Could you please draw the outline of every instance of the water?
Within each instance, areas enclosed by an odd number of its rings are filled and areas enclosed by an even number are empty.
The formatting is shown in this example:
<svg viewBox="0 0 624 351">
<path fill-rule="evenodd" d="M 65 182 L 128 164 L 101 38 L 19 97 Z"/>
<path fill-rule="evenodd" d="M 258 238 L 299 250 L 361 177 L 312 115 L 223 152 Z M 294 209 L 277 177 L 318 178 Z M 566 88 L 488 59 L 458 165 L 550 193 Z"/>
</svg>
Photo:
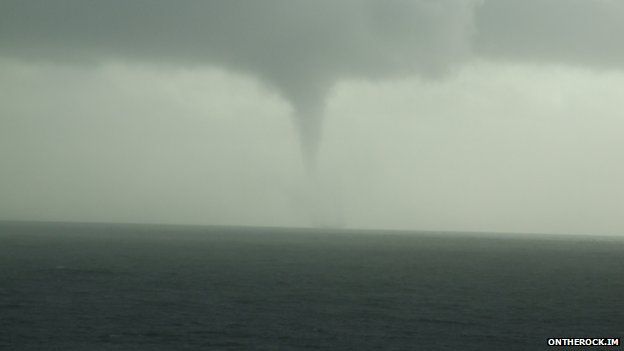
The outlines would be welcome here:
<svg viewBox="0 0 624 351">
<path fill-rule="evenodd" d="M 546 350 L 547 337 L 624 337 L 624 240 L 609 238 L 422 233 L 388 233 L 290 229 L 104 225 L 0 222 L 0 349 L 15 350 L 493 350 Z"/>
</svg>

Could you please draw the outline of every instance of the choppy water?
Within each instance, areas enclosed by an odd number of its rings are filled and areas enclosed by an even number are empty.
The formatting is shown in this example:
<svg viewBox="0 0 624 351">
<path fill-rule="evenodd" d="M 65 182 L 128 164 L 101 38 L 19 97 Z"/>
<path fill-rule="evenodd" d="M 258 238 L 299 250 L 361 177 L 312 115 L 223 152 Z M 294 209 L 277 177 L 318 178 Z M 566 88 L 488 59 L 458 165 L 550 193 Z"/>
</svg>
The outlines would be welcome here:
<svg viewBox="0 0 624 351">
<path fill-rule="evenodd" d="M 15 350 L 363 350 L 546 350 L 546 337 L 624 337 L 624 241 L 610 238 L 505 236 L 466 234 L 341 232 L 280 229 L 19 223 L 0 223 L 0 349 Z"/>
</svg>

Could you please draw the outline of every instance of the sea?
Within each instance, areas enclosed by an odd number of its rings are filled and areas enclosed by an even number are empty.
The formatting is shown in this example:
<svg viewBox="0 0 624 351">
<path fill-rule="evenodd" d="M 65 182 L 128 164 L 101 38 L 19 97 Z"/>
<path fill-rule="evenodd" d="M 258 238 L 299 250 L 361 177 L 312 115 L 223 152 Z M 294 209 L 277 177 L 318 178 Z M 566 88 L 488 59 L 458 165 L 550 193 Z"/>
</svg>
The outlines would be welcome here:
<svg viewBox="0 0 624 351">
<path fill-rule="evenodd" d="M 556 338 L 624 338 L 624 239 L 618 237 L 476 233 L 421 232 L 250 227 L 187 226 L 24 222 L 0 222 L 0 350 L 441 350 L 619 350 L 623 347 L 574 347 L 548 346 Z"/>
</svg>

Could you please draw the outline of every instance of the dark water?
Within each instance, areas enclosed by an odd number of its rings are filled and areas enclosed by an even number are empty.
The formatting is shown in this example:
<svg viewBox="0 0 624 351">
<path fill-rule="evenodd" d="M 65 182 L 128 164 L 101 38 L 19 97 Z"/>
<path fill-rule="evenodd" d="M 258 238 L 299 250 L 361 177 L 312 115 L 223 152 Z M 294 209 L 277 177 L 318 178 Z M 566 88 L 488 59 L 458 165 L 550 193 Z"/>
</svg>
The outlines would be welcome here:
<svg viewBox="0 0 624 351">
<path fill-rule="evenodd" d="M 479 350 L 545 350 L 547 337 L 624 337 L 624 241 L 605 238 L 487 236 L 423 233 L 405 234 L 397 233 L 341 232 L 276 229 L 13 223 L 0 223 L 0 349 L 5 350 Z"/>
</svg>

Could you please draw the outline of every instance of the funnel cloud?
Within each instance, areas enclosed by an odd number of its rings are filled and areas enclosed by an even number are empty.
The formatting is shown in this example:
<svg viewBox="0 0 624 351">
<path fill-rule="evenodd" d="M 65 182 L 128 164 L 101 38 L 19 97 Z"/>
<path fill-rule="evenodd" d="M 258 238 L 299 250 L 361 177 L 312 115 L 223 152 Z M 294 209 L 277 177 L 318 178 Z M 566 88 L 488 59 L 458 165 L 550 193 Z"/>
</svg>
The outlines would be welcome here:
<svg viewBox="0 0 624 351">
<path fill-rule="evenodd" d="M 87 137 L 74 136 L 76 145 L 64 144 L 67 134 L 91 116 L 97 125 L 120 124 L 120 134 L 148 130 L 177 130 L 181 135 L 151 139 L 170 141 L 167 151 L 176 165 L 183 163 L 175 152 L 214 152 L 205 158 L 224 162 L 221 168 L 208 163 L 207 179 L 217 188 L 231 180 L 239 190 L 244 181 L 216 172 L 239 162 L 250 169 L 249 182 L 263 163 L 272 165 L 268 174 L 258 175 L 257 198 L 273 196 L 284 204 L 295 190 L 273 190 L 263 186 L 272 182 L 283 184 L 294 178 L 286 172 L 304 165 L 310 185 L 300 193 L 338 193 L 348 223 L 350 210 L 376 226 L 374 212 L 398 224 L 400 218 L 415 218 L 412 209 L 422 203 L 420 223 L 473 223 L 476 230 L 482 229 L 478 209 L 488 214 L 502 212 L 499 227 L 552 228 L 571 217 L 606 227 L 624 227 L 610 211 L 621 203 L 615 150 L 621 149 L 620 138 L 610 133 L 621 129 L 618 102 L 624 65 L 624 48 L 618 41 L 624 33 L 624 2 L 615 0 L 111 0 L 0 0 L 0 101 L 0 132 L 4 132 L 3 150 L 18 165 L 55 165 L 22 141 L 31 139 L 80 150 Z M 12 191 L 27 172 L 15 166 L 0 188 L 26 205 L 4 205 L 9 213 L 29 213 L 40 198 L 29 193 L 32 184 L 23 181 L 23 191 Z M 210 137 L 193 139 L 174 125 L 191 119 L 178 118 L 186 111 L 203 123 Z M 334 170 L 345 167 L 344 184 L 341 188 L 323 178 L 328 170 L 318 166 L 321 154 L 323 164 Z M 263 208 L 270 222 L 297 206 L 283 205 L 288 211 Z M 328 196 L 309 196 L 313 207 L 330 208 Z M 159 161 L 128 161 L 122 168 L 130 169 L 137 164 L 156 169 Z M 231 196 L 232 208 L 246 202 L 250 190 L 242 191 L 240 197 Z M 610 204 L 607 210 L 595 214 L 589 202 Z M 49 135 L 31 126 L 51 123 Z M 377 206 L 385 195 L 394 211 Z M 267 155 L 278 149 L 280 156 L 255 158 L 250 155 Z M 571 194 L 580 194 L 577 203 L 566 198 Z M 291 153 L 295 154 L 294 167 L 288 168 Z M 128 133 L 126 145 L 137 146 Z M 97 150 L 111 150 L 104 141 Z M 283 114 L 286 128 L 276 122 Z M 228 148 L 227 135 L 237 147 Z M 297 189 L 297 185 L 286 184 L 283 189 Z M 95 166 L 85 172 L 95 177 Z M 69 167 L 79 163 L 67 157 Z M 552 171 L 527 172 L 528 168 Z M 76 194 L 77 203 L 87 199 Z M 191 139 L 201 146 L 190 147 Z M 480 207 L 467 200 L 481 201 Z M 170 190 L 174 197 L 183 192 Z"/>
<path fill-rule="evenodd" d="M 164 0 L 146 1 L 113 0 L 104 2 L 76 0 L 51 1 L 41 0 L 5 0 L 0 5 L 0 49 L 3 56 L 12 56 L 39 61 L 46 60 L 68 63 L 102 62 L 108 60 L 131 60 L 180 65 L 217 65 L 253 75 L 277 91 L 291 106 L 300 137 L 302 151 L 308 165 L 313 165 L 321 134 L 325 99 L 335 83 L 342 79 L 386 79 L 414 75 L 438 77 L 475 56 L 517 60 L 548 61 L 619 67 L 624 61 L 624 51 L 617 41 L 624 28 L 624 5 L 620 1 L 558 0 L 389 0 L 345 0 L 341 1 L 273 0 L 252 1 L 248 0 L 214 1 L 187 0 L 173 2 Z"/>
<path fill-rule="evenodd" d="M 188 0 L 175 2 L 160 0 L 150 2 L 117 0 L 103 2 L 76 0 L 52 1 L 38 0 L 25 2 L 8 0 L 0 4 L 0 48 L 2 54 L 35 60 L 51 60 L 67 63 L 84 63 L 111 60 L 135 60 L 178 65 L 218 65 L 234 70 L 252 74 L 274 89 L 289 102 L 300 135 L 301 147 L 306 164 L 312 167 L 321 135 L 324 104 L 329 90 L 337 80 L 347 78 L 374 79 L 417 74 L 430 77 L 442 75 L 454 64 L 465 59 L 470 51 L 470 38 L 473 34 L 473 8 L 476 2 L 464 0 L 414 1 L 347 0 L 343 1 L 272 0 L 254 1 L 245 0 L 217 1 Z"/>
</svg>

